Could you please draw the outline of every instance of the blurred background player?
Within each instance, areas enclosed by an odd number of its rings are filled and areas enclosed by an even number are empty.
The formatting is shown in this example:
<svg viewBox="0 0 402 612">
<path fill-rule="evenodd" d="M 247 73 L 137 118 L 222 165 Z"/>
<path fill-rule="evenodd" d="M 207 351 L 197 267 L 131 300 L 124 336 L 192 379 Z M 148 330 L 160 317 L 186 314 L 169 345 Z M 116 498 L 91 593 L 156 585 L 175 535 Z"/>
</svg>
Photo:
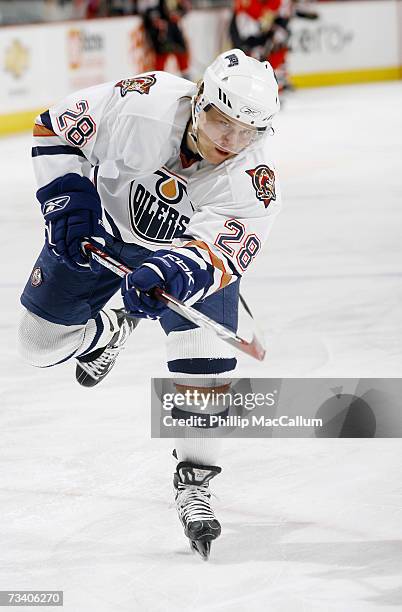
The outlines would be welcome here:
<svg viewBox="0 0 402 612">
<path fill-rule="evenodd" d="M 279 86 L 279 91 L 292 88 L 288 75 L 287 60 L 290 48 L 289 44 L 291 33 L 290 23 L 292 18 L 296 16 L 301 18 L 312 19 L 317 19 L 318 15 L 305 3 L 294 0 L 235 0 L 233 16 L 230 25 L 230 34 L 232 42 L 235 46 L 240 48 L 249 55 L 261 61 L 268 60 L 274 70 Z"/>
<path fill-rule="evenodd" d="M 182 390 L 197 391 L 209 396 L 218 389 L 230 387 L 230 378 L 237 364 L 233 349 L 209 330 L 197 328 L 153 297 L 152 290 L 158 286 L 235 331 L 237 324 L 240 279 L 258 255 L 280 208 L 280 197 L 270 145 L 272 120 L 279 108 L 277 84 L 271 66 L 246 56 L 241 50 L 234 49 L 220 55 L 206 70 L 200 86 L 167 72 L 152 72 L 78 91 L 36 118 L 34 129 L 33 162 L 39 189 L 37 193 L 45 223 L 45 243 L 20 299 L 26 309 L 19 328 L 19 346 L 22 357 L 36 367 L 49 367 L 75 357 L 77 382 L 89 388 L 99 384 L 111 370 L 123 345 L 141 318 L 158 319 L 167 336 L 167 366 Z M 177 510 L 189 540 L 205 559 L 209 553 L 210 542 L 220 534 L 220 526 L 210 505 L 209 481 L 222 470 L 217 464 L 220 443 L 208 419 L 205 425 L 176 441 L 177 467 L 175 481 Z M 80 245 L 88 237 L 105 246 L 109 253 L 135 270 L 122 280 L 95 262 L 89 263 Z M 126 310 L 106 308 L 107 301 L 120 289 Z M 227 406 L 215 406 L 211 401 L 202 415 L 227 415 Z M 196 408 L 192 405 L 174 411 L 177 418 L 193 414 Z M 139 364 L 133 363 L 133 377 Z"/>
<path fill-rule="evenodd" d="M 190 10 L 191 6 L 190 0 L 138 0 L 137 5 L 138 12 L 143 18 L 145 31 L 149 40 L 150 45 L 155 54 L 155 70 L 167 70 L 172 60 L 175 60 L 180 73 L 186 79 L 189 67 L 189 52 L 187 43 L 181 25 L 181 21 L 184 15 Z"/>
</svg>

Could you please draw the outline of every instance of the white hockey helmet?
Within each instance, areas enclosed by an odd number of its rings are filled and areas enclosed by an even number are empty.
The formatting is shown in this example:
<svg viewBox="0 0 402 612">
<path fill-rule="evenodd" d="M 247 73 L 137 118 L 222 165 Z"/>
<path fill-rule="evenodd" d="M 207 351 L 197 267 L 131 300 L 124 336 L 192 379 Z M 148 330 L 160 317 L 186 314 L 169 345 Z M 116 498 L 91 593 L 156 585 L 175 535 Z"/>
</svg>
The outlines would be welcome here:
<svg viewBox="0 0 402 612">
<path fill-rule="evenodd" d="M 271 126 L 273 117 L 280 109 L 277 82 L 271 65 L 267 62 L 261 62 L 247 55 L 239 49 L 232 49 L 219 55 L 216 59 L 206 70 L 204 74 L 202 88 L 193 101 L 193 128 L 196 136 L 198 128 L 202 128 L 212 140 L 221 146 L 220 140 L 216 135 L 216 131 L 212 126 L 208 133 L 209 125 L 205 120 L 205 113 L 212 108 L 238 128 L 239 124 L 243 128 L 241 140 L 228 149 L 236 153 L 262 136 Z M 250 133 L 247 137 L 247 127 Z"/>
</svg>

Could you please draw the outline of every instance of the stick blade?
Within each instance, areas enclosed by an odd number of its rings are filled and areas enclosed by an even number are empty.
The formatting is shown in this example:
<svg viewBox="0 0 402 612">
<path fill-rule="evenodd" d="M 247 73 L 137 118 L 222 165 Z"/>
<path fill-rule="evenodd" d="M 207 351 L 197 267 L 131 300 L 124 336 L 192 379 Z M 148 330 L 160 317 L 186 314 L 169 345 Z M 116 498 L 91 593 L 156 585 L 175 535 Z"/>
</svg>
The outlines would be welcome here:
<svg viewBox="0 0 402 612">
<path fill-rule="evenodd" d="M 243 341 L 239 344 L 237 346 L 239 349 L 252 357 L 259 361 L 264 361 L 266 354 L 266 350 L 254 333 L 251 342 Z"/>
</svg>

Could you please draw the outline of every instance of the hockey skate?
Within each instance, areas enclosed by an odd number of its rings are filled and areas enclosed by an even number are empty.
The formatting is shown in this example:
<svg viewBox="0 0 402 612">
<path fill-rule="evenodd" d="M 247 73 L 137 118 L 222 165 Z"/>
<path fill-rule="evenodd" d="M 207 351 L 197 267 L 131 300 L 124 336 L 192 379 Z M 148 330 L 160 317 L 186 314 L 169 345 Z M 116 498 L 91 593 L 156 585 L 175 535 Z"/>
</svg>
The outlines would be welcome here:
<svg viewBox="0 0 402 612">
<path fill-rule="evenodd" d="M 180 462 L 177 466 L 174 476 L 175 497 L 177 510 L 180 519 L 184 528 L 185 535 L 189 538 L 191 549 L 196 552 L 206 561 L 209 557 L 212 540 L 216 539 L 221 533 L 221 527 L 219 522 L 216 518 L 210 504 L 209 481 L 221 472 L 221 468 L 216 466 L 209 466 L 197 465 L 187 462 Z"/>
<path fill-rule="evenodd" d="M 102 381 L 110 371 L 116 362 L 117 357 L 131 333 L 139 323 L 139 319 L 131 318 L 127 315 L 124 309 L 112 309 L 116 317 L 116 330 L 109 343 L 104 347 L 99 348 L 83 356 L 77 358 L 76 377 L 79 384 L 86 387 L 92 387 Z"/>
</svg>

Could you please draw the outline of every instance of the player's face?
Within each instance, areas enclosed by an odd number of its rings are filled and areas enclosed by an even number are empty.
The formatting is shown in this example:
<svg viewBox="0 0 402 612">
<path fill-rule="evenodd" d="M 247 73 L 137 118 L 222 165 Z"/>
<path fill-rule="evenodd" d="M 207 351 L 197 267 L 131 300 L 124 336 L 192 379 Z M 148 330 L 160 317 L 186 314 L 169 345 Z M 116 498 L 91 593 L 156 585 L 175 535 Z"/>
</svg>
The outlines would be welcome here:
<svg viewBox="0 0 402 612">
<path fill-rule="evenodd" d="M 200 153 L 205 160 L 212 164 L 219 164 L 228 159 L 232 158 L 235 154 L 229 152 L 216 146 L 216 145 L 202 130 L 198 129 L 197 136 L 197 146 Z"/>
<path fill-rule="evenodd" d="M 197 145 L 204 159 L 214 164 L 218 164 L 232 157 L 240 152 L 254 141 L 257 135 L 257 130 L 228 117 L 217 109 L 213 107 L 206 111 L 201 111 L 199 119 L 197 137 Z"/>
</svg>

